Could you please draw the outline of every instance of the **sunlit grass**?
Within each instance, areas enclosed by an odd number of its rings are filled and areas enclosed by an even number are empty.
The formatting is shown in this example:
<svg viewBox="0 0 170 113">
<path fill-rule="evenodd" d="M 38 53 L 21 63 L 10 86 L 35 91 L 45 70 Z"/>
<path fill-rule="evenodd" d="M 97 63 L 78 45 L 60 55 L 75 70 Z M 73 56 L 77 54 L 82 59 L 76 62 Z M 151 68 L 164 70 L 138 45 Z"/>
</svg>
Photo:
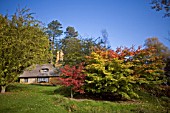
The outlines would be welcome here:
<svg viewBox="0 0 170 113">
<path fill-rule="evenodd" d="M 79 113 L 129 113 L 133 112 L 140 113 L 162 113 L 166 113 L 167 109 L 161 105 L 161 101 L 157 98 L 150 95 L 146 93 L 140 93 L 140 100 L 128 101 L 111 102 L 109 101 L 98 101 L 86 99 L 71 99 L 60 94 L 59 90 L 55 91 L 61 86 L 50 86 L 30 85 L 18 84 L 14 84 L 10 86 L 9 86 L 6 94 L 0 94 L 0 113 L 66 113 L 70 112 Z"/>
</svg>

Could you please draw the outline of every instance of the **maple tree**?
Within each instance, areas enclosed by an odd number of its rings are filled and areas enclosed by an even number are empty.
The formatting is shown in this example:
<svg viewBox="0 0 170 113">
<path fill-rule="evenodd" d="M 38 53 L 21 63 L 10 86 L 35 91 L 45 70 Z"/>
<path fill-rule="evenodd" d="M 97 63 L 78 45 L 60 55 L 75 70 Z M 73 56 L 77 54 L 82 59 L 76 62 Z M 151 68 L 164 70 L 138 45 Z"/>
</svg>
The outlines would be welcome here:
<svg viewBox="0 0 170 113">
<path fill-rule="evenodd" d="M 92 52 L 90 56 L 87 56 L 87 62 L 86 60 L 87 66 L 85 67 L 87 75 L 85 82 L 86 80 L 86 90 L 89 92 L 102 94 L 103 93 L 109 93 L 115 95 L 121 96 L 124 98 L 129 99 L 132 97 L 138 97 L 138 95 L 133 91 L 134 77 L 133 75 L 132 77 L 133 71 L 131 68 L 133 65 L 133 64 L 134 63 L 125 61 L 125 60 L 124 56 L 130 53 L 130 52 L 127 51 L 127 47 L 123 50 L 120 49 L 122 48 L 117 48 L 117 51 L 109 50 L 104 49 L 106 48 L 102 48 L 100 49 L 96 48 L 94 52 Z"/>
<path fill-rule="evenodd" d="M 134 92 L 134 88 L 143 84 L 151 85 L 154 84 L 160 84 L 163 82 L 164 78 L 164 63 L 162 62 L 162 58 L 161 56 L 157 56 L 156 51 L 156 49 L 152 47 L 143 49 L 142 50 L 140 46 L 136 51 L 133 47 L 129 48 L 125 47 L 124 48 L 120 47 L 116 49 L 116 51 L 112 50 L 108 50 L 104 48 L 95 48 L 93 52 L 92 52 L 90 56 L 87 56 L 86 63 L 87 64 L 85 68 L 86 70 L 87 76 L 85 82 L 86 80 L 86 89 L 88 92 L 99 93 L 109 93 L 115 95 L 119 95 L 124 98 L 129 99 L 133 97 L 138 97 L 138 95 Z"/>
<path fill-rule="evenodd" d="M 76 66 L 72 66 L 66 65 L 62 68 L 60 69 L 61 71 L 61 76 L 59 80 L 61 81 L 61 84 L 67 87 L 70 87 L 71 91 L 71 98 L 73 98 L 73 91 L 75 92 L 84 93 L 84 91 L 82 87 L 84 85 L 85 77 L 86 76 L 83 72 L 84 67 L 82 62 L 81 64 L 80 62 L 80 64 Z"/>
<path fill-rule="evenodd" d="M 165 65 L 165 64 L 162 59 L 162 56 L 158 55 L 157 54 L 157 49 L 156 49 L 153 47 L 148 47 L 150 48 L 140 49 L 139 47 L 139 49 L 135 51 L 135 55 L 133 57 L 133 61 L 134 65 L 133 70 L 134 70 L 134 74 L 137 84 L 149 84 L 147 85 L 156 84 L 161 84 L 163 81 L 165 77 L 164 75 L 164 71 L 163 69 Z"/>
</svg>

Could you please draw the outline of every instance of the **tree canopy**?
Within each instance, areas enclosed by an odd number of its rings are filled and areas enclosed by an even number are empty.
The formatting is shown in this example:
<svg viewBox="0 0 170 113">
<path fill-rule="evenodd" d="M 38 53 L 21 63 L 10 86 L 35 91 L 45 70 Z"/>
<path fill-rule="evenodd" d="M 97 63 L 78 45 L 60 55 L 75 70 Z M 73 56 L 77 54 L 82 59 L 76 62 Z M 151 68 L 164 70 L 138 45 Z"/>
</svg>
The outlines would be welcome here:
<svg viewBox="0 0 170 113">
<path fill-rule="evenodd" d="M 60 36 L 61 36 L 63 32 L 64 31 L 60 29 L 62 29 L 62 25 L 58 20 L 54 20 L 52 21 L 51 21 L 48 25 L 46 33 L 48 34 L 50 42 L 50 48 L 52 52 L 53 56 L 51 60 L 51 63 L 55 62 L 56 58 L 56 50 L 59 50 L 60 48 L 60 44 L 59 46 L 60 40 L 56 38 Z"/>
<path fill-rule="evenodd" d="M 75 28 L 70 26 L 69 25 L 66 29 L 65 34 L 67 38 L 72 37 L 77 37 L 78 36 L 78 32 L 74 30 L 76 29 Z"/>
<path fill-rule="evenodd" d="M 21 72 L 27 67 L 33 64 L 38 64 L 45 63 L 49 62 L 50 56 L 51 58 L 49 51 L 49 43 L 48 39 L 43 30 L 39 21 L 35 20 L 29 11 L 29 9 L 22 9 L 17 12 L 10 18 L 6 15 L 7 16 L 0 15 L 0 57 L 1 55 L 0 60 L 1 61 L 0 66 L 0 80 L 1 92 L 3 93 L 5 92 L 5 88 L 11 83 L 15 81 Z"/>
</svg>

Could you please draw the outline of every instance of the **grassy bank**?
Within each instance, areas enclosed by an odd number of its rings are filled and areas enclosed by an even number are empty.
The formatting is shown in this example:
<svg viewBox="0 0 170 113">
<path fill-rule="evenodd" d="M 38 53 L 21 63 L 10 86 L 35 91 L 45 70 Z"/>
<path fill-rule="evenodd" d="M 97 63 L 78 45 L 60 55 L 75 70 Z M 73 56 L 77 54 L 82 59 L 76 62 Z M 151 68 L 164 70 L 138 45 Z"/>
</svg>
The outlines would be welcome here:
<svg viewBox="0 0 170 113">
<path fill-rule="evenodd" d="M 115 102 L 105 101 L 98 101 L 86 99 L 72 99 L 62 96 L 64 95 L 60 95 L 60 90 L 56 90 L 61 86 L 50 86 L 32 85 L 16 84 L 12 84 L 14 85 L 9 86 L 7 90 L 7 93 L 3 94 L 0 94 L 0 113 L 65 113 L 69 112 L 82 113 L 134 113 L 132 112 L 141 113 L 166 113 L 168 108 L 168 106 L 164 106 L 162 105 L 167 103 L 166 102 L 149 94 L 140 92 L 140 99 L 132 101 L 119 101 Z"/>
</svg>

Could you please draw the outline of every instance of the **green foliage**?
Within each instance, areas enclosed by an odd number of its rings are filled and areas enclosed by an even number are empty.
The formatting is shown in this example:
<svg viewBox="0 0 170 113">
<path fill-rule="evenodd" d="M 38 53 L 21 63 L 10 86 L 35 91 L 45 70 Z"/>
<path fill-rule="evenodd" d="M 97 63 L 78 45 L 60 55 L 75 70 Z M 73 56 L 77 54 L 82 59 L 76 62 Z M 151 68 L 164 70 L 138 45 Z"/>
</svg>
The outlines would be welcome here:
<svg viewBox="0 0 170 113">
<path fill-rule="evenodd" d="M 88 92 L 99 93 L 108 93 L 119 96 L 120 95 L 124 98 L 129 99 L 132 97 L 138 97 L 138 96 L 134 91 L 134 87 L 141 86 L 144 84 L 147 85 L 151 85 L 160 84 L 164 82 L 165 80 L 164 71 L 163 69 L 165 65 L 162 61 L 162 56 L 158 55 L 157 54 L 157 49 L 156 49 L 152 47 L 144 49 L 140 49 L 140 46 L 136 51 L 132 48 L 123 48 L 125 49 L 119 48 L 118 47 L 116 51 L 103 49 L 97 49 L 88 56 L 86 60 L 86 71 L 87 75 L 86 80 L 86 88 Z"/>
<path fill-rule="evenodd" d="M 82 39 L 84 38 L 69 37 L 65 37 L 65 38 L 61 40 L 62 45 L 61 43 L 63 53 L 64 53 L 63 65 L 76 65 L 80 63 L 85 61 L 85 56 L 86 56 L 90 55 L 93 50 L 94 47 L 101 47 L 101 44 L 103 44 L 95 41 L 98 41 L 98 37 L 96 40 L 91 39 L 93 38 L 88 38 Z"/>
<path fill-rule="evenodd" d="M 0 15 L 0 57 L 1 55 L 0 60 L 1 61 L 0 66 L 0 86 L 6 86 L 10 83 L 16 80 L 19 74 L 27 67 L 33 64 L 39 64 L 48 62 L 50 58 L 49 49 L 49 44 L 48 39 L 41 28 L 39 22 L 33 18 L 29 12 L 29 9 L 21 9 L 23 10 L 19 11 L 13 15 L 12 14 L 12 19 L 10 19 L 6 16 Z"/>
<path fill-rule="evenodd" d="M 149 59 L 151 59 L 151 56 L 153 60 L 154 60 L 155 64 L 153 63 L 153 67 L 155 67 L 154 65 L 158 65 L 156 67 L 159 65 L 163 63 L 160 62 L 164 62 L 166 65 L 164 69 L 167 80 L 168 85 L 170 83 L 169 81 L 170 73 L 169 69 L 170 70 L 169 66 L 170 60 L 169 61 L 170 57 L 170 52 L 169 48 L 164 45 L 164 44 L 160 42 L 158 38 L 154 37 L 153 38 L 149 38 L 145 40 L 145 48 L 147 49 L 152 48 L 156 49 L 153 51 L 152 49 L 153 53 L 149 53 L 151 54 Z M 153 58 L 157 58 L 155 59 Z M 163 67 L 162 65 L 161 67 Z"/>
<path fill-rule="evenodd" d="M 78 35 L 78 33 L 79 32 L 75 31 L 75 28 L 70 26 L 69 25 L 66 29 L 65 35 L 66 33 L 66 38 L 75 37 L 79 36 Z"/>
<path fill-rule="evenodd" d="M 64 65 L 68 64 L 69 65 L 75 65 L 81 63 L 84 59 L 84 55 L 82 51 L 81 40 L 80 40 L 77 38 L 66 38 L 62 40 L 62 48 L 64 55 L 64 60 L 63 58 Z"/>
<path fill-rule="evenodd" d="M 108 53 L 107 54 L 107 56 L 101 57 L 103 56 L 97 52 L 92 52 L 90 56 L 88 57 L 87 58 L 87 63 L 86 70 L 87 76 L 85 81 L 87 82 L 86 87 L 85 89 L 89 92 L 98 93 L 110 93 L 114 95 L 120 95 L 124 98 L 129 99 L 132 97 L 137 97 L 137 95 L 133 90 L 134 77 L 132 76 L 133 70 L 129 69 L 134 65 L 130 62 L 125 62 L 124 60 L 116 58 L 112 58 L 111 60 L 108 59 L 109 53 L 110 55 L 109 51 L 102 51 L 102 54 Z"/>
<path fill-rule="evenodd" d="M 170 59 L 169 57 L 166 61 L 166 67 L 164 68 L 166 77 L 167 77 L 167 82 L 169 86 L 170 84 Z"/>
<path fill-rule="evenodd" d="M 159 84 L 163 83 L 165 79 L 164 72 L 163 67 L 164 69 L 165 64 L 163 62 L 162 57 L 157 55 L 157 51 L 155 50 L 158 50 L 152 47 L 149 47 L 151 48 L 147 48 L 142 50 L 137 50 L 133 58 L 134 68 L 133 66 L 135 81 L 136 79 L 137 84 L 141 85 L 142 84 L 146 84 L 150 85 L 155 84 Z"/>
<path fill-rule="evenodd" d="M 61 29 L 62 28 L 62 24 L 57 20 L 54 20 L 48 24 L 48 27 L 46 33 L 48 34 L 50 42 L 50 49 L 52 52 L 53 56 L 51 60 L 51 64 L 53 62 L 55 62 L 56 58 L 56 52 L 61 49 L 60 46 L 59 39 L 56 38 L 60 36 L 61 36 L 63 32 Z"/>
</svg>

